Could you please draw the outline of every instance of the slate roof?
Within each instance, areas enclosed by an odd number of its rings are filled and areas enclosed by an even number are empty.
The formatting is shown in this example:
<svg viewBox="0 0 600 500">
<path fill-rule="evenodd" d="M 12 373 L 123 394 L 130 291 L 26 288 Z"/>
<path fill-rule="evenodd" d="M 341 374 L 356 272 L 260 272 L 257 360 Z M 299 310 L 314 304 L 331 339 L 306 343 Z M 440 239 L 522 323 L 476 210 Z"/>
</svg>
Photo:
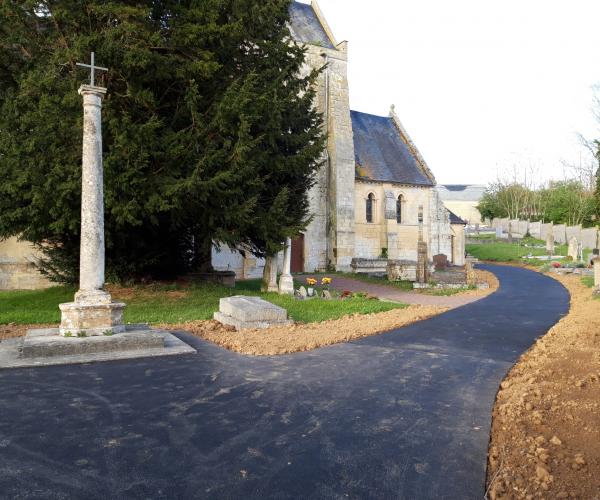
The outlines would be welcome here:
<svg viewBox="0 0 600 500">
<path fill-rule="evenodd" d="M 467 225 L 467 222 L 455 214 L 451 211 L 447 209 L 450 215 L 450 224 L 458 224 Z"/>
<path fill-rule="evenodd" d="M 314 11 L 311 5 L 293 1 L 290 6 L 291 28 L 294 39 L 298 42 L 306 44 L 317 45 L 331 49 L 335 48 L 332 43 Z"/>
<path fill-rule="evenodd" d="M 432 182 L 423 172 L 413 154 L 401 137 L 398 129 L 390 117 L 382 117 L 355 111 L 351 111 L 351 116 L 354 139 L 355 157 L 357 166 L 356 173 L 356 179 L 362 179 L 425 186 L 434 186 Z"/>
<path fill-rule="evenodd" d="M 468 201 L 475 202 L 480 200 L 485 192 L 486 186 L 482 185 L 470 184 L 465 185 L 461 184 L 448 184 L 444 185 L 438 185 L 437 188 L 441 198 L 445 201 Z"/>
</svg>

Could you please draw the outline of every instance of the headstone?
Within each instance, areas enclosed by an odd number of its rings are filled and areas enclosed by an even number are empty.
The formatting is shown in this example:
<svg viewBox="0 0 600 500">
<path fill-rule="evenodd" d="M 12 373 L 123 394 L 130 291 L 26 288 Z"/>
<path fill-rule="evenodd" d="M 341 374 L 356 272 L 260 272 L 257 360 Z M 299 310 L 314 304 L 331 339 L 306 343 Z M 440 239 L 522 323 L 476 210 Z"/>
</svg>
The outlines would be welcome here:
<svg viewBox="0 0 600 500">
<path fill-rule="evenodd" d="M 548 231 L 546 239 L 546 251 L 549 256 L 555 255 L 554 254 L 554 236 L 552 231 Z"/>
<path fill-rule="evenodd" d="M 416 281 L 422 284 L 427 283 L 429 278 L 428 274 L 427 255 L 427 243 L 423 241 L 419 241 L 418 244 L 417 256 L 417 260 Z"/>
<path fill-rule="evenodd" d="M 313 297 L 315 294 L 314 288 L 310 287 L 307 288 L 307 293 L 308 297 Z"/>
<path fill-rule="evenodd" d="M 501 227 L 496 227 L 495 232 L 496 230 L 496 239 L 501 239 L 503 235 L 503 232 Z"/>
<path fill-rule="evenodd" d="M 285 309 L 275 305 L 259 297 L 249 296 L 234 296 L 220 299 L 220 306 L 219 311 L 214 313 L 214 319 L 224 324 L 232 326 L 238 330 L 243 329 L 262 329 L 277 325 L 287 325 L 294 322 L 289 320 Z"/>
<path fill-rule="evenodd" d="M 575 261 L 578 260 L 578 241 L 576 237 L 572 237 L 569 241 L 568 246 L 568 251 L 567 256 L 571 258 Z"/>
<path fill-rule="evenodd" d="M 435 268 L 436 271 L 442 271 L 446 270 L 448 264 L 448 260 L 446 255 L 444 254 L 439 254 L 434 256 L 433 257 L 433 261 Z"/>
<path fill-rule="evenodd" d="M 331 292 L 328 290 L 323 290 L 322 294 L 322 298 L 325 300 L 331 300 L 332 298 Z"/>
<path fill-rule="evenodd" d="M 305 287 L 304 286 L 300 286 L 300 287 L 298 290 L 298 291 L 300 298 L 304 299 L 307 298 L 308 294 L 308 293 Z"/>
<path fill-rule="evenodd" d="M 594 274 L 594 293 L 596 294 L 600 294 L 600 256 L 596 256 L 593 260 Z"/>
<path fill-rule="evenodd" d="M 466 277 L 467 285 L 472 286 L 476 286 L 477 284 L 477 276 L 474 267 L 474 263 L 473 259 L 469 258 L 468 257 L 465 261 L 465 265 Z"/>
</svg>

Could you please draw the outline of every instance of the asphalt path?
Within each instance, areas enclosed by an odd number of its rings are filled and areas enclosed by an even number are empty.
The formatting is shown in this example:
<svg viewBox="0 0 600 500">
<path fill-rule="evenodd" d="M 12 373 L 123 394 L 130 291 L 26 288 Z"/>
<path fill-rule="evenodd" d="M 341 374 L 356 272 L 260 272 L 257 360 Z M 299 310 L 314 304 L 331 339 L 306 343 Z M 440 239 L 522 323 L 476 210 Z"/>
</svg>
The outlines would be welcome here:
<svg viewBox="0 0 600 500">
<path fill-rule="evenodd" d="M 518 357 L 568 311 L 569 293 L 555 280 L 528 270 L 501 266 L 480 266 L 497 274 L 502 287 L 489 297 L 422 322 L 384 334 L 293 355 L 258 357 L 242 356 L 185 334 L 179 335 L 199 350 L 196 355 L 80 365 L 0 371 L 0 498 L 15 499 L 266 499 L 483 499 L 492 406 L 500 381 Z"/>
</svg>

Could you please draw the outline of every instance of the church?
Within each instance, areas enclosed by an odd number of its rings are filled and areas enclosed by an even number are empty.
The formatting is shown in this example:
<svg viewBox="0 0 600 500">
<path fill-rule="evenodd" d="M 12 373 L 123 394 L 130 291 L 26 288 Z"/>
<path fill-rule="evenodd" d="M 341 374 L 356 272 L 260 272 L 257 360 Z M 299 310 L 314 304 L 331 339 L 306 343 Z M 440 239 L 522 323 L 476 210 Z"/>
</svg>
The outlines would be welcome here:
<svg viewBox="0 0 600 500">
<path fill-rule="evenodd" d="M 426 242 L 430 261 L 437 255 L 444 254 L 451 264 L 463 265 L 465 252 L 465 222 L 447 209 L 438 194 L 435 177 L 400 121 L 392 105 L 386 117 L 351 110 L 349 102 L 348 61 L 348 45 L 347 41 L 337 42 L 317 3 L 313 0 L 310 5 L 294 1 L 290 7 L 292 37 L 307 48 L 307 70 L 327 66 L 318 79 L 315 106 L 323 115 L 329 139 L 316 184 L 309 193 L 312 219 L 305 232 L 292 241 L 292 272 L 309 272 L 331 270 L 353 272 L 385 270 L 385 260 L 390 259 L 416 262 L 419 237 Z M 238 278 L 261 276 L 264 261 L 247 254 L 243 255 L 218 246 L 213 251 L 213 266 L 218 270 L 234 270 Z"/>
<path fill-rule="evenodd" d="M 351 110 L 349 105 L 348 58 L 348 43 L 336 41 L 317 3 L 306 4 L 294 1 L 290 7 L 292 37 L 307 48 L 306 71 L 326 66 L 317 83 L 316 107 L 323 114 L 328 139 L 317 181 L 309 194 L 312 219 L 305 231 L 292 241 L 291 272 L 308 272 L 334 270 L 352 272 L 385 272 L 388 259 L 416 264 L 419 238 L 427 244 L 427 258 L 431 262 L 434 256 L 443 254 L 451 264 L 463 265 L 465 248 L 464 221 L 446 209 L 438 193 L 435 177 L 400 121 L 392 105 L 387 117 Z M 36 269 L 37 254 L 30 244 L 11 238 L 0 242 L 0 289 L 29 289 L 52 286 Z M 217 270 L 235 272 L 238 279 L 262 276 L 265 260 L 222 247 L 215 247 L 212 256 L 213 267 Z"/>
</svg>

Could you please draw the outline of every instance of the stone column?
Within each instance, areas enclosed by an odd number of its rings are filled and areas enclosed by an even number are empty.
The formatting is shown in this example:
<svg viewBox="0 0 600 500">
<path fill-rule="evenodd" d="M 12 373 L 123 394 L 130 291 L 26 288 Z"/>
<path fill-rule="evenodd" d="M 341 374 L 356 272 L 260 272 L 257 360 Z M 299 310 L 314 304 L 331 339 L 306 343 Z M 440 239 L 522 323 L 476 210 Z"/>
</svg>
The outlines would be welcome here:
<svg viewBox="0 0 600 500">
<path fill-rule="evenodd" d="M 79 94 L 83 96 L 84 119 L 83 126 L 81 213 L 80 256 L 80 286 L 73 303 L 60 304 L 61 316 L 60 334 L 65 335 L 99 335 L 122 332 L 125 328 L 122 322 L 123 303 L 112 303 L 110 295 L 103 289 L 105 276 L 104 216 L 103 189 L 102 143 L 101 130 L 101 104 L 107 89 L 83 84 L 79 89 Z"/>
<path fill-rule="evenodd" d="M 110 296 L 103 290 L 105 275 L 104 211 L 101 118 L 101 106 L 106 90 L 102 88 L 82 85 L 79 90 L 79 94 L 83 96 L 84 119 L 83 124 L 82 181 L 81 204 L 80 267 L 79 290 L 75 297 L 76 302 L 88 300 L 110 302 Z"/>
<path fill-rule="evenodd" d="M 283 272 L 279 280 L 279 294 L 287 294 L 294 295 L 294 285 L 293 278 L 291 274 L 291 239 L 287 237 L 286 244 L 284 250 Z"/>
</svg>

